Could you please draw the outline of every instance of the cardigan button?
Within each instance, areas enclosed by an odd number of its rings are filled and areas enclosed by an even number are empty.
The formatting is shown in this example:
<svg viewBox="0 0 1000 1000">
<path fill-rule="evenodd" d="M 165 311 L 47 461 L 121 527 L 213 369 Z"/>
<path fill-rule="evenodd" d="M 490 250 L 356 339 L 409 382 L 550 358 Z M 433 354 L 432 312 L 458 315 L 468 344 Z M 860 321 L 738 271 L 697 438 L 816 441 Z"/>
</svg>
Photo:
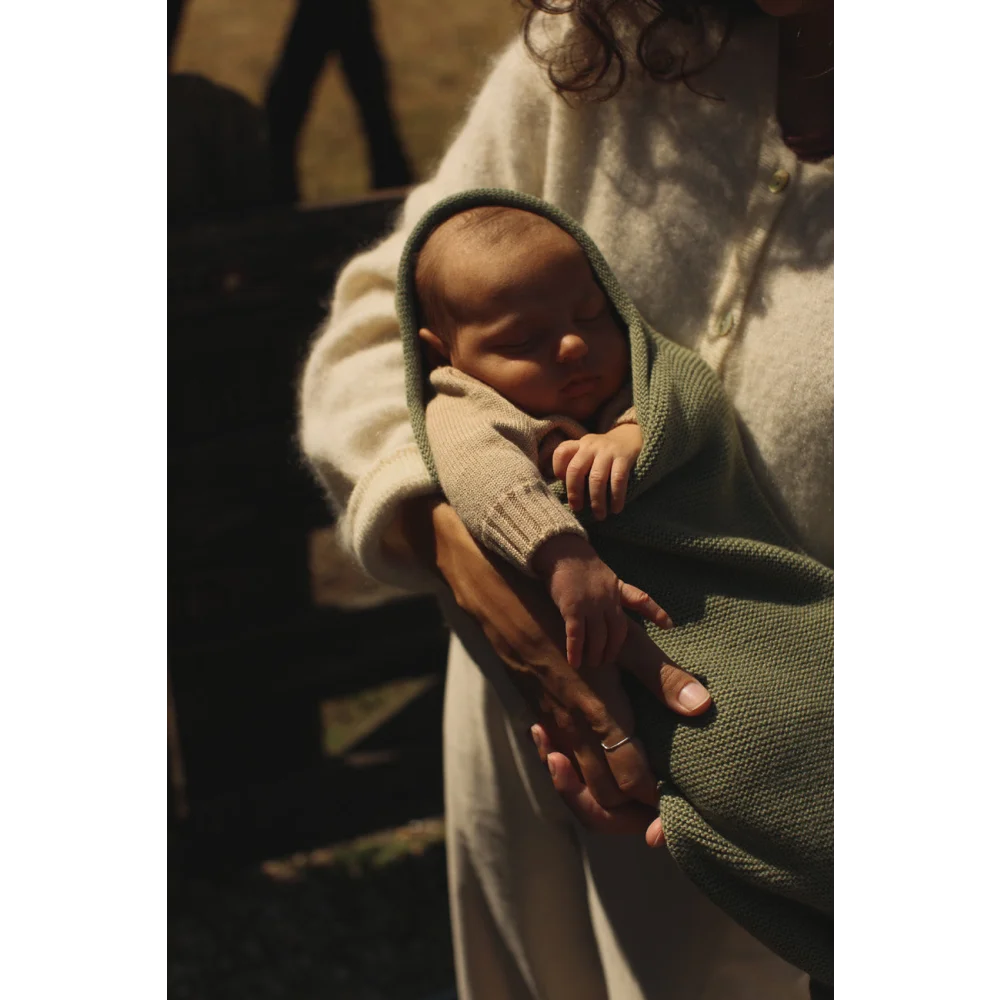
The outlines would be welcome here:
<svg viewBox="0 0 1000 1000">
<path fill-rule="evenodd" d="M 731 332 L 735 324 L 735 316 L 731 309 L 718 321 L 717 330 L 719 336 L 726 336 Z"/>
<path fill-rule="evenodd" d="M 776 194 L 781 193 L 787 186 L 790 180 L 790 176 L 789 172 L 783 169 L 778 169 L 773 173 L 768 186 L 770 192 Z"/>
</svg>

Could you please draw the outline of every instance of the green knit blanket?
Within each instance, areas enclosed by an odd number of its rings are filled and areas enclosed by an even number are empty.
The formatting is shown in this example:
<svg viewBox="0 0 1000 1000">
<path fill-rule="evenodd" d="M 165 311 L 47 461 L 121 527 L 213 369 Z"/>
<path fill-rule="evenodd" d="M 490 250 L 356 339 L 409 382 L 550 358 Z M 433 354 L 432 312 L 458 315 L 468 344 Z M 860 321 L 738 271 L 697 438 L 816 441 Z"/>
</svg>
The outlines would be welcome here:
<svg viewBox="0 0 1000 1000">
<path fill-rule="evenodd" d="M 560 210 L 522 193 L 482 188 L 448 198 L 434 206 L 417 225 L 403 251 L 396 296 L 406 363 L 408 403 L 417 442 L 431 475 L 435 470 L 423 420 L 428 388 L 419 350 L 413 272 L 416 253 L 432 230 L 452 214 L 480 204 L 508 205 L 545 216 L 576 238 L 629 332 L 634 400 L 645 443 L 631 479 L 624 511 L 601 522 L 581 515 L 595 550 L 620 577 L 648 591 L 670 614 L 676 627 L 665 632 L 646 622 L 648 633 L 669 657 L 704 682 L 713 695 L 713 709 L 697 721 L 671 714 L 638 684 L 629 684 L 640 734 L 660 784 L 660 809 L 667 847 L 681 868 L 711 899 L 771 949 L 824 984 L 833 984 L 833 572 L 795 547 L 764 498 L 751 473 L 731 407 L 714 372 L 694 354 L 649 328 L 586 233 Z M 564 501 L 562 483 L 552 489 Z"/>
</svg>

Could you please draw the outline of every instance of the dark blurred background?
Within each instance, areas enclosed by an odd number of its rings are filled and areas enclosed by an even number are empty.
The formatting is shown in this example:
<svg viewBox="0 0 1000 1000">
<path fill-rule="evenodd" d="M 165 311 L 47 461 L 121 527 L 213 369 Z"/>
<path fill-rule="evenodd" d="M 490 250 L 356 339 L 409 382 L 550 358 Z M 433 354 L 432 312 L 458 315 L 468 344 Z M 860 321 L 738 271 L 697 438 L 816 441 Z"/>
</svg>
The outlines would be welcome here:
<svg viewBox="0 0 1000 1000">
<path fill-rule="evenodd" d="M 446 635 L 434 605 L 409 599 L 374 607 L 364 580 L 337 554 L 330 515 L 295 450 L 295 387 L 309 341 L 323 318 L 335 275 L 348 257 L 386 232 L 408 186 L 432 170 L 493 54 L 516 32 L 520 10 L 508 0 L 320 0 L 173 0 L 168 4 L 169 768 L 169 995 L 176 1000 L 379 998 L 439 1000 L 453 995 L 443 844 L 440 729 Z"/>
</svg>

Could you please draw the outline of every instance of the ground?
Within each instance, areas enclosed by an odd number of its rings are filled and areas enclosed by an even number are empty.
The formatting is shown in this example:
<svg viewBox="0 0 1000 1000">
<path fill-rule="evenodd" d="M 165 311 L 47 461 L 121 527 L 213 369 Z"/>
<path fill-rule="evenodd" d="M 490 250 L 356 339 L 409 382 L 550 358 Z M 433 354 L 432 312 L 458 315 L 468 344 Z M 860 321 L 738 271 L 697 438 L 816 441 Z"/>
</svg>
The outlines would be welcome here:
<svg viewBox="0 0 1000 1000">
<path fill-rule="evenodd" d="M 452 996 L 453 975 L 445 882 L 443 824 L 436 818 L 346 844 L 270 862 L 235 873 L 198 876 L 171 870 L 169 881 L 168 956 L 168 995 L 173 1000 L 443 1000 Z"/>
</svg>

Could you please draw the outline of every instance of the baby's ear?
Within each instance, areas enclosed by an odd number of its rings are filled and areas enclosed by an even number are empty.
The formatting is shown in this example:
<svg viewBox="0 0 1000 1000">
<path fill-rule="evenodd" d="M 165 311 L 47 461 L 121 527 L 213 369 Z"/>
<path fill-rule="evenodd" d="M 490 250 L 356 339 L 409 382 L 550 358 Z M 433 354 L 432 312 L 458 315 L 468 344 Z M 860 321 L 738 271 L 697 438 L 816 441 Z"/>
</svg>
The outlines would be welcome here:
<svg viewBox="0 0 1000 1000">
<path fill-rule="evenodd" d="M 449 363 L 450 359 L 450 353 L 444 342 L 435 334 L 427 328 L 420 328 L 418 332 L 419 337 L 431 350 L 437 356 L 436 360 L 445 363 Z"/>
</svg>

